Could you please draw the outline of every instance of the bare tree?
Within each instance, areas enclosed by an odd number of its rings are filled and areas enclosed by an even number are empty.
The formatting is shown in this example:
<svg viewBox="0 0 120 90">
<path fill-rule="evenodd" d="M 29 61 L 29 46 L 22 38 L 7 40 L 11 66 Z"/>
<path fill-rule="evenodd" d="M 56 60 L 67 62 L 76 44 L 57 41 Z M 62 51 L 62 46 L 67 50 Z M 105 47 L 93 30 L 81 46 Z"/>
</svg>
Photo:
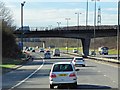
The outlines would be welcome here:
<svg viewBox="0 0 120 90">
<path fill-rule="evenodd" d="M 2 23 L 3 25 L 6 21 L 7 26 L 12 26 L 14 20 L 13 19 L 10 9 L 8 9 L 7 6 L 6 8 L 4 3 L 0 1 L 0 19 L 4 22 Z"/>
<path fill-rule="evenodd" d="M 4 3 L 0 1 L 0 19 L 1 21 L 0 26 L 2 27 L 0 31 L 2 31 L 2 56 L 5 57 L 9 58 L 7 57 L 14 58 L 18 56 L 18 52 L 21 53 L 20 48 L 19 50 L 17 43 L 16 45 L 15 36 L 13 33 L 13 32 L 16 28 L 13 24 L 13 19 L 10 9 L 6 8 Z"/>
</svg>

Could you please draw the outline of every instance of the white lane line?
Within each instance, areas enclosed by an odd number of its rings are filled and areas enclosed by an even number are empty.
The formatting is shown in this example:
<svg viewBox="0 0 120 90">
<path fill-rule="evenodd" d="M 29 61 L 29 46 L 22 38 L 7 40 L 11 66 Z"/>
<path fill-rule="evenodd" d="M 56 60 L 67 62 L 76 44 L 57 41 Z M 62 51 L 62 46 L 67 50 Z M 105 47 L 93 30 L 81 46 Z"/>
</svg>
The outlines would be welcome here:
<svg viewBox="0 0 120 90">
<path fill-rule="evenodd" d="M 113 83 L 116 83 L 116 81 L 113 81 Z"/>
<path fill-rule="evenodd" d="M 100 72 L 102 71 L 97 71 Z"/>
<path fill-rule="evenodd" d="M 15 89 L 13 88 L 17 87 L 23 83 L 27 80 L 32 76 L 39 70 L 43 67 L 45 60 L 43 58 L 43 62 L 41 66 L 32 73 L 26 78 L 14 86 L 9 89 L 10 90 Z"/>
<path fill-rule="evenodd" d="M 107 76 L 105 75 L 104 75 L 105 77 Z"/>
</svg>

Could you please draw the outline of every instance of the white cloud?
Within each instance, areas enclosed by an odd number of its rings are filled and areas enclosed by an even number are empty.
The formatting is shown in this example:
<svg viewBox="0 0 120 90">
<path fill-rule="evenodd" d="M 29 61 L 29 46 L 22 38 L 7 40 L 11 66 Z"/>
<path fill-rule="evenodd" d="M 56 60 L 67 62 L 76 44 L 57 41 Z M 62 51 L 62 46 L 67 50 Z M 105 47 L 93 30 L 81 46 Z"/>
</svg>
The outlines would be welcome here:
<svg viewBox="0 0 120 90">
<path fill-rule="evenodd" d="M 102 24 L 106 24 L 107 23 L 109 25 L 117 25 L 117 19 L 118 21 L 117 14 L 103 14 L 102 17 Z"/>
<path fill-rule="evenodd" d="M 32 22 L 34 23 L 42 23 L 40 22 L 44 23 L 42 24 L 43 26 L 45 22 L 46 23 L 51 23 L 49 24 L 54 23 L 55 23 L 56 26 L 56 22 L 59 21 L 63 24 L 61 25 L 66 25 L 65 17 L 66 19 L 67 17 L 71 18 L 70 23 L 71 25 L 76 24 L 76 20 L 77 16 L 76 17 L 75 12 L 78 12 L 79 9 L 75 8 L 77 9 L 45 9 L 47 10 L 33 9 L 32 10 L 30 9 L 24 10 L 24 20 L 25 24 L 29 23 L 28 24 Z M 20 10 L 15 10 L 14 12 L 15 20 L 18 22 L 20 22 Z M 81 17 L 85 16 L 83 12 L 83 15 L 80 15 L 80 17 Z M 34 25 L 35 26 L 37 24 L 34 24 Z M 82 11 L 84 10 L 79 10 Z M 84 18 L 80 18 L 82 19 Z M 84 20 L 80 20 L 82 21 Z"/>
<path fill-rule="evenodd" d="M 117 8 L 106 8 L 103 10 L 112 11 L 117 11 Z"/>
<path fill-rule="evenodd" d="M 76 25 L 77 23 L 77 15 L 76 17 L 75 12 L 79 12 L 79 10 L 82 14 L 80 16 L 80 25 L 85 25 L 86 18 L 85 11 L 87 10 L 79 8 L 67 9 L 47 9 L 33 8 L 35 9 L 29 8 L 31 9 L 25 8 L 24 11 L 24 25 L 28 25 L 36 27 L 42 26 L 46 26 L 50 25 L 57 26 L 57 23 L 55 22 L 59 21 L 61 22 L 61 26 L 65 26 L 66 24 L 66 22 L 65 18 L 67 17 L 72 19 L 69 21 L 69 25 Z M 11 2 L 13 1 L 17 1 L 19 0 L 15 0 L 9 1 L 11 0 L 5 0 L 9 2 L 5 3 L 8 5 L 6 6 L 11 8 L 14 15 L 13 16 L 15 20 L 15 24 L 16 22 L 17 26 L 20 26 L 20 22 L 21 18 L 20 17 L 21 13 L 20 12 L 20 7 L 18 7 L 13 3 Z M 102 13 L 102 24 L 117 24 L 117 15 L 113 14 L 110 15 L 106 13 Z M 89 20 L 88 24 L 91 25 L 93 25 L 93 20 L 94 22 L 93 16 L 94 18 L 94 12 L 90 12 L 89 10 Z M 116 11 L 118 9 L 114 8 L 104 8 L 104 12 L 106 10 L 112 12 L 112 11 Z M 29 2 L 35 2 L 39 1 L 39 2 L 43 0 L 29 0 Z M 116 1 L 114 0 L 100 0 L 103 1 Z M 22 0 L 18 2 L 24 1 Z M 81 1 L 85 1 L 87 0 L 83 0 Z M 26 2 L 28 1 L 26 0 L 25 0 Z M 58 1 L 62 2 L 60 0 Z M 17 4 L 21 5 L 18 3 L 17 3 Z M 88 0 L 90 1 L 92 0 Z"/>
<path fill-rule="evenodd" d="M 31 10 L 31 9 L 24 10 L 24 25 L 29 25 L 33 27 L 48 26 L 48 25 L 57 26 L 57 23 L 55 22 L 59 22 L 57 21 L 61 22 L 61 26 L 66 26 L 66 22 L 65 18 L 68 17 L 66 18 L 71 18 L 70 22 L 69 20 L 69 25 L 77 25 L 77 17 L 75 13 L 76 11 L 77 13 L 79 9 L 75 8 L 77 9 L 48 9 L 44 10 L 36 9 Z M 102 23 L 103 25 L 108 24 L 108 25 L 111 24 L 115 24 L 113 25 L 117 24 L 117 16 L 116 14 L 112 14 L 110 15 L 106 13 L 103 13 L 102 16 Z M 20 10 L 16 10 L 14 13 L 15 19 L 17 23 L 17 25 L 20 25 Z M 90 25 L 93 25 L 94 21 L 93 23 L 94 19 L 94 12 L 89 12 L 89 19 L 88 22 L 89 20 L 88 24 Z M 82 12 L 82 14 L 80 16 L 80 25 L 85 25 L 86 17 L 85 19 L 86 14 L 85 16 L 86 13 Z M 79 10 L 82 11 L 84 10 Z"/>
</svg>

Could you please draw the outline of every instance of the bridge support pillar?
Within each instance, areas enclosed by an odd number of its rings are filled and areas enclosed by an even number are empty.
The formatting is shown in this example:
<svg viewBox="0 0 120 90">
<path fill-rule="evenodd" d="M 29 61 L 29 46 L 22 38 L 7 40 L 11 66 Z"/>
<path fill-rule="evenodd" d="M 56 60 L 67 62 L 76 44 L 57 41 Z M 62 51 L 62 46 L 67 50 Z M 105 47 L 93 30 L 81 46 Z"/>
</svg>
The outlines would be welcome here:
<svg viewBox="0 0 120 90">
<path fill-rule="evenodd" d="M 90 38 L 82 38 L 81 41 L 82 41 L 83 53 L 85 57 L 89 55 L 89 51 L 90 43 Z"/>
</svg>

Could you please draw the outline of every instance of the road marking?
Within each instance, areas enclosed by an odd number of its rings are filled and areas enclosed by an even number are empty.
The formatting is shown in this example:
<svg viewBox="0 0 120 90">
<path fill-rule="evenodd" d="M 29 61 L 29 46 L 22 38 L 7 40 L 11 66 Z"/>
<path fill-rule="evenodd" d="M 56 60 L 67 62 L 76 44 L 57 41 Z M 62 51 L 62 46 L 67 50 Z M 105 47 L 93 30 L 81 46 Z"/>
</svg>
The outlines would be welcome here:
<svg viewBox="0 0 120 90">
<path fill-rule="evenodd" d="M 105 75 L 104 75 L 105 77 L 107 76 Z"/>
<path fill-rule="evenodd" d="M 115 81 L 112 82 L 117 83 Z"/>
<path fill-rule="evenodd" d="M 43 58 L 43 62 L 41 66 L 32 73 L 26 78 L 20 82 L 9 89 L 10 90 L 15 89 L 13 88 L 17 87 L 23 83 L 27 80 L 32 76 L 39 70 L 43 67 L 45 60 Z"/>
<path fill-rule="evenodd" d="M 97 71 L 100 72 L 102 71 Z"/>
</svg>

